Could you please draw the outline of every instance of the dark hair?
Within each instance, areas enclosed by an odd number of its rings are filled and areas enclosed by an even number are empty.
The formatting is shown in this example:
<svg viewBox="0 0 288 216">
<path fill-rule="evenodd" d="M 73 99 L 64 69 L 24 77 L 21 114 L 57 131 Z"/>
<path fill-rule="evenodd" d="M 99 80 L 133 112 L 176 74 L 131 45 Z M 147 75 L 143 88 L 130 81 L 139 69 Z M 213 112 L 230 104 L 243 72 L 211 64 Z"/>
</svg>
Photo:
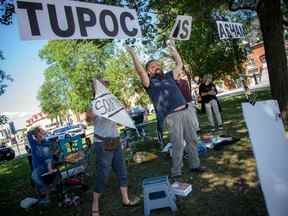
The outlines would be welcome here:
<svg viewBox="0 0 288 216">
<path fill-rule="evenodd" d="M 32 135 L 37 136 L 37 135 L 40 131 L 40 127 L 38 126 L 35 127 L 30 130 L 30 131 Z"/>
<path fill-rule="evenodd" d="M 158 61 L 154 59 L 152 59 L 148 61 L 145 65 L 145 70 L 147 71 L 150 64 L 153 62 Z"/>
</svg>

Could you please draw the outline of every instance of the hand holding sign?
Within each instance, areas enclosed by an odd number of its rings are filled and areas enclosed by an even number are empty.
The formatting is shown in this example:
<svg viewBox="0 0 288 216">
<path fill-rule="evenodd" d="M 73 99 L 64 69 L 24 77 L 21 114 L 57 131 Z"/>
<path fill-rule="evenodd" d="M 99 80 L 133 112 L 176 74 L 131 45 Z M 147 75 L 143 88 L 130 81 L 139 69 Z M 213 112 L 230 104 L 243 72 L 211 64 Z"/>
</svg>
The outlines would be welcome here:
<svg viewBox="0 0 288 216">
<path fill-rule="evenodd" d="M 136 53 L 135 52 L 133 48 L 128 46 L 128 45 L 125 44 L 124 47 L 127 51 L 128 53 L 132 54 Z"/>
<path fill-rule="evenodd" d="M 178 53 L 178 52 L 175 45 L 175 41 L 171 39 L 170 39 L 166 41 L 166 44 L 169 51 L 172 56 L 176 56 L 174 55 Z"/>
<path fill-rule="evenodd" d="M 166 42 L 166 44 L 168 48 L 175 47 L 175 41 L 171 39 L 168 39 Z"/>
<path fill-rule="evenodd" d="M 94 100 L 92 102 L 92 106 L 93 112 L 97 115 L 105 118 L 125 126 L 132 128 L 136 128 L 133 121 L 125 110 L 123 106 L 114 95 L 113 95 L 106 89 L 104 85 L 97 80 L 93 80 L 94 87 L 96 92 Z"/>
<path fill-rule="evenodd" d="M 166 41 L 167 48 L 171 51 L 177 51 L 176 48 L 175 41 L 171 39 L 170 39 Z"/>
</svg>

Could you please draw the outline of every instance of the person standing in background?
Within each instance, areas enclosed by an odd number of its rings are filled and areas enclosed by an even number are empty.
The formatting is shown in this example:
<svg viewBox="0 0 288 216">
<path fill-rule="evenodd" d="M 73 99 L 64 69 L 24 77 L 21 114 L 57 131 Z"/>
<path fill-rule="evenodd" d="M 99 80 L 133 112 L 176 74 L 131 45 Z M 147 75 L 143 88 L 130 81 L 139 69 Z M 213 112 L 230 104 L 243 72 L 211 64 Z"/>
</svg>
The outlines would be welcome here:
<svg viewBox="0 0 288 216">
<path fill-rule="evenodd" d="M 216 130 L 213 114 L 214 112 L 217 122 L 218 129 L 222 130 L 223 129 L 223 125 L 222 118 L 219 107 L 216 95 L 217 95 L 217 90 L 215 85 L 213 84 L 212 80 L 212 76 L 211 74 L 207 74 L 203 76 L 203 81 L 199 87 L 199 93 L 204 104 L 206 113 L 207 113 L 210 126 L 212 131 Z"/>
<path fill-rule="evenodd" d="M 191 81 L 191 90 L 192 100 L 195 104 L 196 105 L 198 104 L 199 94 L 199 90 L 200 80 L 199 76 L 195 76 Z"/>
</svg>

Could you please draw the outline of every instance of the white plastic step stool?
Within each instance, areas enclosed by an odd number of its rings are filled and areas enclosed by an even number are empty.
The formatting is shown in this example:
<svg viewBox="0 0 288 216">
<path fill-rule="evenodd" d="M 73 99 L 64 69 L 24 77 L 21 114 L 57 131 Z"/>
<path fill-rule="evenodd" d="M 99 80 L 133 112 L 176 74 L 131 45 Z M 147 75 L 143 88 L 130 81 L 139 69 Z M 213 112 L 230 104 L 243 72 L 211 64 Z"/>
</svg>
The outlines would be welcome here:
<svg viewBox="0 0 288 216">
<path fill-rule="evenodd" d="M 151 211 L 152 210 L 156 209 L 169 207 L 173 212 L 177 211 L 177 207 L 175 202 L 176 198 L 175 194 L 172 189 L 169 181 L 167 176 L 162 176 L 158 177 L 146 178 L 143 180 L 144 200 L 144 214 L 145 216 L 149 216 Z"/>
</svg>

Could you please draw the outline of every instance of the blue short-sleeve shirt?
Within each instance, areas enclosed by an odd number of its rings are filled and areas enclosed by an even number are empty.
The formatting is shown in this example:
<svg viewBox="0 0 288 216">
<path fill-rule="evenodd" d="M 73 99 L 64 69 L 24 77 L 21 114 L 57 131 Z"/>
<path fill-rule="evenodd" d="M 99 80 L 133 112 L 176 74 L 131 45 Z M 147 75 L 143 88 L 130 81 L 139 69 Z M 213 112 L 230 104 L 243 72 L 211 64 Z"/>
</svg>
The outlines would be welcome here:
<svg viewBox="0 0 288 216">
<path fill-rule="evenodd" d="M 180 90 L 177 85 L 176 81 L 174 79 L 172 70 L 163 76 L 157 75 L 151 78 L 150 79 L 150 84 L 148 88 L 146 88 L 146 90 L 154 106 L 157 116 L 160 121 L 164 121 L 164 118 L 169 114 L 175 111 L 175 109 L 186 104 L 186 101 Z"/>
</svg>

